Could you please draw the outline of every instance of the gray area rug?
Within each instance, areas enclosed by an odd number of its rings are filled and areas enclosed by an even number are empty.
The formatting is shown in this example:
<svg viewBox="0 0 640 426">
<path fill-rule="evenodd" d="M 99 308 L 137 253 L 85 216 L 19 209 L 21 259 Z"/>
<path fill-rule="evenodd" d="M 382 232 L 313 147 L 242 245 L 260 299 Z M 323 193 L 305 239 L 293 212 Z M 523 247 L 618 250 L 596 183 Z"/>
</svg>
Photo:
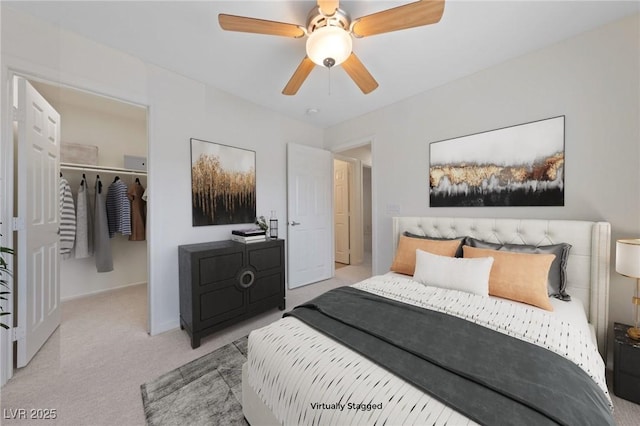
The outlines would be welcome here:
<svg viewBox="0 0 640 426">
<path fill-rule="evenodd" d="M 242 365 L 246 360 L 247 348 L 247 336 L 201 357 L 140 386 L 147 425 L 151 426 L 186 425 L 248 425 L 242 413 L 241 379 Z"/>
</svg>

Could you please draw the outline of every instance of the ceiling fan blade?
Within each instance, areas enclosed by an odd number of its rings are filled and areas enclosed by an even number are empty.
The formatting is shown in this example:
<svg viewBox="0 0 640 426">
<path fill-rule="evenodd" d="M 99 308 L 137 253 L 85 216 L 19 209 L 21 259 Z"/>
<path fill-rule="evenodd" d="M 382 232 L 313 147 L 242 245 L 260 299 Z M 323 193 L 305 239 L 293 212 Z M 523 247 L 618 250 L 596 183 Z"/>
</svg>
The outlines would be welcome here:
<svg viewBox="0 0 640 426">
<path fill-rule="evenodd" d="M 356 20 L 352 27 L 353 34 L 358 37 L 362 37 L 427 25 L 439 22 L 443 14 L 444 8 L 444 0 L 422 0 L 362 17 Z"/>
<path fill-rule="evenodd" d="M 285 87 L 282 92 L 285 95 L 295 95 L 308 76 L 311 71 L 315 66 L 314 62 L 306 56 L 301 62 Z"/>
<path fill-rule="evenodd" d="M 356 55 L 352 52 L 348 59 L 342 63 L 342 66 L 347 73 L 358 86 L 364 94 L 370 93 L 378 87 L 378 83 L 369 72 Z"/>
<path fill-rule="evenodd" d="M 297 25 L 247 17 L 223 14 L 219 14 L 218 18 L 221 28 L 228 31 L 233 31 L 272 35 L 298 38 L 305 35 L 304 30 Z"/>
<path fill-rule="evenodd" d="M 333 15 L 335 12 L 339 7 L 339 0 L 317 0 L 317 3 L 321 11 L 324 15 L 329 16 Z"/>
</svg>

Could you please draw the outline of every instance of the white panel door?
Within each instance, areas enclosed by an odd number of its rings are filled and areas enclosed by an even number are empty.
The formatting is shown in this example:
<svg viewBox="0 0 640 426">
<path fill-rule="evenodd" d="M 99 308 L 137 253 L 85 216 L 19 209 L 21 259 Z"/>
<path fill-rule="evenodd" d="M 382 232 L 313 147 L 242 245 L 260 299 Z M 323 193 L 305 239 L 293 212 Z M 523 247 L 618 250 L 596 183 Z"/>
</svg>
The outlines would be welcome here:
<svg viewBox="0 0 640 426">
<path fill-rule="evenodd" d="M 59 182 L 60 116 L 26 80 L 18 79 L 18 212 L 18 216 L 25 226 L 18 233 L 18 299 L 17 314 L 18 320 L 17 367 L 23 367 L 27 364 L 60 324 L 60 284 L 59 261 L 59 211 L 60 207 Z"/>
<path fill-rule="evenodd" d="M 288 231 L 288 275 L 289 289 L 331 278 L 333 271 L 332 189 L 333 185 L 332 172 L 332 156 L 329 151 L 290 143 L 287 147 Z"/>
<path fill-rule="evenodd" d="M 350 264 L 350 222 L 349 209 L 350 205 L 349 200 L 349 163 L 341 160 L 334 160 L 334 214 L 335 236 L 335 261 L 346 264 Z"/>
</svg>

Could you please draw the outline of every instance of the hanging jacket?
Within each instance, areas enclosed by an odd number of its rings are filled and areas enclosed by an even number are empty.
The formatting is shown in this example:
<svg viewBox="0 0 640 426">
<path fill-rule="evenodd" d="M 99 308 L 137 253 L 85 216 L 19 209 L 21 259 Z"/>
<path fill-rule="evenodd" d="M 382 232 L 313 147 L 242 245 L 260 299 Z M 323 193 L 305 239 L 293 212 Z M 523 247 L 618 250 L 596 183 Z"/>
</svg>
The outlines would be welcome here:
<svg viewBox="0 0 640 426">
<path fill-rule="evenodd" d="M 131 203 L 131 234 L 128 239 L 131 241 L 144 241 L 146 234 L 145 228 L 146 218 L 146 203 L 142 198 L 145 191 L 144 187 L 139 183 L 135 183 L 129 186 L 128 197 Z"/>
</svg>

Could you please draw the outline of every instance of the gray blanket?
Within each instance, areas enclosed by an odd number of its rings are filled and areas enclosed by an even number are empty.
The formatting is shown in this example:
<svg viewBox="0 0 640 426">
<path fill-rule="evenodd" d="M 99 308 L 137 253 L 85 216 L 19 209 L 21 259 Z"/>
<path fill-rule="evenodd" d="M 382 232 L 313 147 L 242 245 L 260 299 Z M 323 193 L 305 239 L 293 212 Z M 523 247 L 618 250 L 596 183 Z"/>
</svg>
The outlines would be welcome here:
<svg viewBox="0 0 640 426">
<path fill-rule="evenodd" d="M 284 314 L 297 318 L 375 362 L 476 422 L 486 425 L 614 425 L 606 396 L 594 381 L 580 368 L 570 361 L 548 350 L 456 317 L 398 302 L 350 287 L 342 287 L 330 291 Z"/>
</svg>

